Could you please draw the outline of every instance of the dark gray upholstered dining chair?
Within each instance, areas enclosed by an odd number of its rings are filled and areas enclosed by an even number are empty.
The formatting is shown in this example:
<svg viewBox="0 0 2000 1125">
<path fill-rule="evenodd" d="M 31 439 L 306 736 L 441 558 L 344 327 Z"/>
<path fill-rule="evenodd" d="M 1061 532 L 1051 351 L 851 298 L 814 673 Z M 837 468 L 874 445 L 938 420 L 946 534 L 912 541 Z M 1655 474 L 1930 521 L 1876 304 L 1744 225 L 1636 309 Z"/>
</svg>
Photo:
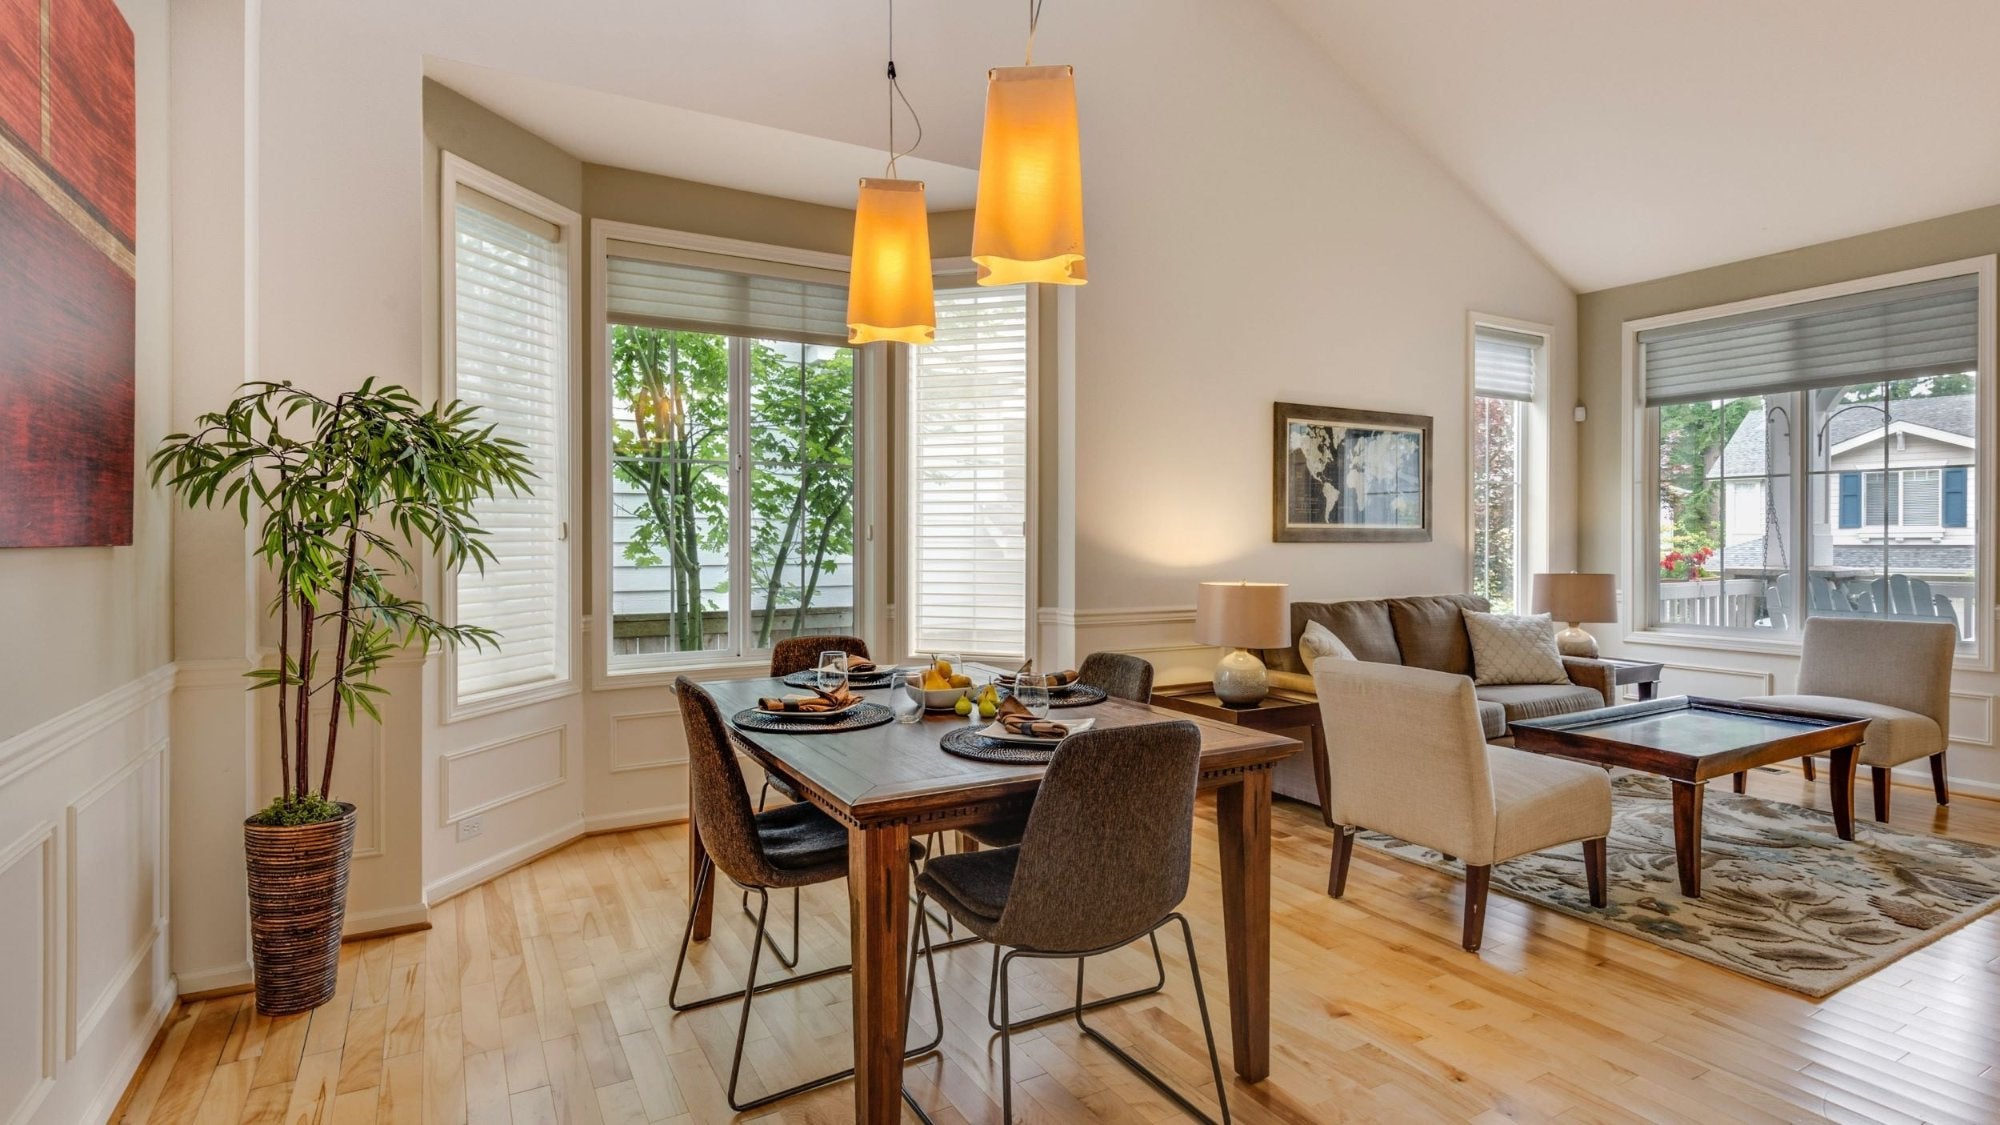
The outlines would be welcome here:
<svg viewBox="0 0 2000 1125">
<path fill-rule="evenodd" d="M 770 889 L 799 888 L 844 879 L 848 871 L 847 830 L 811 804 L 793 803 L 763 812 L 753 811 L 725 721 L 711 695 L 683 675 L 675 682 L 687 737 L 691 801 L 706 856 L 695 877 L 697 902 L 717 870 L 758 899 L 749 966 L 742 989 L 693 1000 L 679 1000 L 679 984 L 686 964 L 695 916 L 691 908 L 670 985 L 669 1006 L 678 1013 L 740 999 L 741 1009 L 727 1088 L 728 1103 L 739 1113 L 852 1076 L 852 1067 L 746 1101 L 738 1101 L 738 1083 L 752 1001 L 757 994 L 850 971 L 852 965 L 842 964 L 760 984 L 756 974 L 765 943 Z M 928 970 L 936 1033 L 928 1043 L 905 1053 L 908 1058 L 934 1051 L 943 1034 L 941 1005 L 926 927 L 914 933 L 906 998 L 914 999 L 919 938 Z M 913 870 L 924 850 L 913 840 L 910 857 Z"/>
<path fill-rule="evenodd" d="M 1098 652 L 1087 655 L 1078 669 L 1078 683 L 1099 688 L 1110 697 L 1143 704 L 1150 704 L 1154 669 L 1151 663 L 1138 656 L 1114 652 Z M 1020 843 L 1028 817 L 1022 815 L 966 829 L 964 833 L 985 847 L 1005 847 Z M 1156 980 L 1151 985 L 1091 1002 L 1087 1007 L 1095 1008 L 1118 1003 L 1159 992 L 1165 985 L 1164 965 L 1156 933 L 1148 935 L 1156 967 Z M 1017 1030 L 1062 1018 L 1070 1013 L 1066 1008 L 1020 1019 L 1005 1030 Z M 989 1026 L 997 1030 L 1003 1029 L 994 1009 L 994 989 L 990 982 L 987 1017 Z M 996 946 L 994 971 L 997 980 L 999 953 Z M 950 948 L 963 942 L 953 942 L 940 948 Z"/>
<path fill-rule="evenodd" d="M 870 659 L 867 645 L 861 638 L 848 635 L 818 635 L 784 638 L 777 641 L 771 652 L 770 677 L 779 678 L 817 667 L 820 653 L 832 650 L 843 651 L 851 657 Z M 766 809 L 769 795 L 774 791 L 789 802 L 798 802 L 802 798 L 787 779 L 765 770 L 756 808 L 761 813 Z M 796 967 L 799 948 L 798 893 L 795 887 L 791 952 L 786 953 L 767 932 L 766 938 L 774 955 L 787 970 Z M 741 900 L 741 908 L 746 916 L 754 917 L 746 891 Z"/>
<path fill-rule="evenodd" d="M 1230 1121 L 1225 1087 L 1188 922 L 1176 910 L 1189 885 L 1193 805 L 1199 776 L 1200 734 L 1195 724 L 1186 720 L 1084 731 L 1063 741 L 1052 756 L 1020 845 L 932 858 L 917 879 L 920 900 L 933 899 L 983 940 L 1009 948 L 998 964 L 1004 1120 L 1011 1122 L 1010 968 L 1017 957 L 1077 960 L 1076 1002 L 1068 1009 L 1079 1029 L 1196 1118 L 1211 1120 L 1183 1095 L 1084 1021 L 1084 966 L 1086 957 L 1116 950 L 1177 921 L 1183 933 L 1223 1122 Z M 919 909 L 918 930 L 927 940 L 928 923 Z"/>
</svg>

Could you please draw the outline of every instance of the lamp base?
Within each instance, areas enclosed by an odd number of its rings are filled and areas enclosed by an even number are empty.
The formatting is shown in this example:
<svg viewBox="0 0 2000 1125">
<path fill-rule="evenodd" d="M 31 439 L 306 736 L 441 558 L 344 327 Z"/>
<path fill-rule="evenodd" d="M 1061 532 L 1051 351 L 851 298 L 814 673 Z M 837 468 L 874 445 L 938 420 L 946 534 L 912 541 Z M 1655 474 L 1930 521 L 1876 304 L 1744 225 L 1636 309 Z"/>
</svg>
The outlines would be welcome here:
<svg viewBox="0 0 2000 1125">
<path fill-rule="evenodd" d="M 1225 704 L 1241 707 L 1253 706 L 1268 696 L 1269 683 L 1267 670 L 1259 658 L 1242 648 L 1233 648 L 1217 665 L 1213 674 L 1213 688 L 1218 698 Z"/>
<path fill-rule="evenodd" d="M 1598 644 L 1593 636 L 1573 622 L 1556 634 L 1556 645 L 1561 655 L 1594 659 L 1599 656 Z"/>
</svg>

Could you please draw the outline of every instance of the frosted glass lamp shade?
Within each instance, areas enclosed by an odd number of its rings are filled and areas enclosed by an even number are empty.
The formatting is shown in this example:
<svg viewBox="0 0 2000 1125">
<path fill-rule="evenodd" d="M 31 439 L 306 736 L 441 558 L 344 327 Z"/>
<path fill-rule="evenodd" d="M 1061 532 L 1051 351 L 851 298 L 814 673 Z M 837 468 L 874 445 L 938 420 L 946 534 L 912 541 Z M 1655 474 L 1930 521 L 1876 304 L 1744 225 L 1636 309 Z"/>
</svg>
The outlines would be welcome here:
<svg viewBox="0 0 2000 1125">
<path fill-rule="evenodd" d="M 924 182 L 862 178 L 856 205 L 847 316 L 850 343 L 863 344 L 879 341 L 928 344 L 934 341 L 936 320 Z"/>
<path fill-rule="evenodd" d="M 1067 65 L 994 68 L 989 77 L 971 255 L 978 268 L 979 285 L 1029 283 L 1080 285 L 1086 283 L 1080 144 L 1073 69 Z"/>
<path fill-rule="evenodd" d="M 1288 597 L 1288 585 L 1283 583 L 1204 582 L 1200 585 L 1196 610 L 1195 637 L 1197 643 L 1235 648 L 1283 648 L 1291 645 Z"/>
</svg>

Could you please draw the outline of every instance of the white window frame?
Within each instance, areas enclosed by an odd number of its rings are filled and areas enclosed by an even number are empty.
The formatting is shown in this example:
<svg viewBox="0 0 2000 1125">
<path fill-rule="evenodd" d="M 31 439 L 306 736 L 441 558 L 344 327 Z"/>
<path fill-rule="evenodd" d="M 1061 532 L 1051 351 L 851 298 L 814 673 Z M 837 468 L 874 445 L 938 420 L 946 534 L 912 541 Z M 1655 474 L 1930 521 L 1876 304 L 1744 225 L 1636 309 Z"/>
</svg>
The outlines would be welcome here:
<svg viewBox="0 0 2000 1125">
<path fill-rule="evenodd" d="M 594 564 L 590 650 L 593 684 L 617 689 L 671 685 L 678 676 L 695 672 L 754 678 L 769 669 L 768 653 L 744 654 L 713 650 L 612 660 L 611 651 L 612 492 L 609 327 L 605 298 L 611 242 L 633 243 L 750 260 L 811 267 L 845 274 L 851 271 L 849 256 L 615 221 L 593 220 L 590 226 L 591 287 L 588 331 L 593 415 L 587 430 L 593 492 L 591 518 Z M 884 396 L 877 390 L 885 379 L 887 344 L 875 343 L 855 347 L 855 577 L 853 586 L 856 632 L 871 641 L 888 638 L 882 586 L 878 526 L 884 505 Z M 748 498 L 732 495 L 732 524 L 737 523 Z M 735 572 L 743 567 L 732 562 L 732 589 L 746 589 Z"/>
<path fill-rule="evenodd" d="M 964 653 L 960 656 L 993 660 L 1024 659 L 1037 654 L 1039 646 L 1040 564 L 1039 546 L 1040 508 L 1042 302 L 1044 285 L 1026 283 L 1026 455 L 1027 461 L 1024 557 L 1026 561 L 1023 644 L 1026 650 L 1023 654 Z M 895 436 L 896 462 L 902 475 L 895 492 L 896 559 L 895 604 L 898 612 L 895 627 L 898 658 L 915 655 L 914 577 L 917 547 L 913 532 L 915 479 L 910 428 L 915 370 L 909 345 L 896 345 L 893 379 L 897 432 Z M 941 284 L 949 278 L 953 287 L 976 274 L 977 265 L 968 257 L 933 260 L 933 276 Z"/>
<path fill-rule="evenodd" d="M 574 695 L 581 690 L 576 659 L 578 632 L 575 584 L 581 565 L 579 537 L 573 534 L 578 479 L 575 471 L 574 426 L 577 377 L 582 368 L 582 348 L 574 330 L 578 279 L 581 275 L 581 214 L 448 151 L 441 153 L 439 203 L 439 368 L 441 397 L 449 402 L 456 396 L 456 211 L 461 189 L 471 189 L 558 227 L 566 282 L 564 323 L 567 334 L 567 376 L 556 397 L 558 435 L 559 517 L 567 550 L 561 553 L 562 568 L 556 611 L 559 633 L 564 639 L 562 677 L 463 699 L 459 696 L 457 651 L 448 645 L 442 649 L 440 665 L 443 678 L 441 721 L 448 724 L 520 706 Z M 457 574 L 440 566 L 441 619 L 456 625 Z"/>
<path fill-rule="evenodd" d="M 1527 613 L 1532 596 L 1532 574 L 1550 570 L 1550 531 L 1549 524 L 1551 473 L 1549 453 L 1551 347 L 1554 335 L 1553 325 L 1472 311 L 1467 315 L 1465 334 L 1465 446 L 1468 466 L 1465 474 L 1466 590 L 1472 590 L 1476 566 L 1471 548 L 1476 532 L 1473 498 L 1475 485 L 1470 461 L 1476 437 L 1474 422 L 1476 399 L 1476 336 L 1482 327 L 1541 339 L 1536 352 L 1535 392 L 1533 401 L 1522 403 L 1522 425 L 1517 426 L 1516 474 L 1517 478 L 1515 565 L 1515 612 Z"/>
<path fill-rule="evenodd" d="M 1954 277 L 1976 276 L 1978 293 L 1978 438 L 1973 472 L 1976 512 L 1975 586 L 1989 597 L 1972 646 L 1959 649 L 1953 667 L 1970 671 L 1993 671 L 1996 647 L 1990 639 L 2000 613 L 1989 592 L 1995 563 L 1994 504 L 1986 477 L 1994 460 L 1995 410 L 2000 391 L 1995 382 L 1996 255 L 1986 255 L 1685 311 L 1622 322 L 1620 339 L 1622 384 L 1621 460 L 1628 473 L 1629 489 L 1621 514 L 1622 570 L 1628 595 L 1620 609 L 1624 640 L 1632 644 L 1799 655 L 1802 641 L 1796 632 L 1766 637 L 1745 629 L 1707 631 L 1649 626 L 1658 566 L 1650 547 L 1657 532 L 1658 436 L 1656 420 L 1645 404 L 1642 333 L 1701 321 Z M 1798 545 L 1810 543 L 1809 443 L 1795 441 L 1790 472 L 1804 502 L 1796 505 L 1791 534 Z"/>
</svg>

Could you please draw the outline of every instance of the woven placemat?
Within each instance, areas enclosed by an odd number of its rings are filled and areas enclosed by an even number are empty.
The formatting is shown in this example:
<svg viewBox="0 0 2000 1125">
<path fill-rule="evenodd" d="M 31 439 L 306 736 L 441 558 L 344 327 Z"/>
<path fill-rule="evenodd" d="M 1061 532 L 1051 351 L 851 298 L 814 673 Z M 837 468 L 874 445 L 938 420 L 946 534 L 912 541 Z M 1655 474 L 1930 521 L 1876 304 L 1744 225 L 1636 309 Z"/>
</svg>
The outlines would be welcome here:
<svg viewBox="0 0 2000 1125">
<path fill-rule="evenodd" d="M 1109 697 L 1103 689 L 1094 686 L 1081 684 L 1072 684 L 1062 688 L 1050 689 L 1050 707 L 1055 708 L 1070 708 L 1086 706 L 1105 701 Z M 1001 692 L 1011 695 L 1013 690 L 1009 687 L 1002 687 Z"/>
<path fill-rule="evenodd" d="M 734 725 L 745 730 L 792 734 L 830 733 L 866 729 L 885 724 L 893 720 L 893 712 L 887 707 L 873 703 L 863 703 L 839 719 L 827 720 L 801 718 L 796 715 L 771 713 L 751 707 L 738 712 L 730 719 Z"/>
<path fill-rule="evenodd" d="M 848 679 L 849 687 L 856 690 L 868 690 L 891 686 L 895 678 L 894 673 L 881 672 L 863 675 L 851 673 Z M 783 677 L 782 682 L 791 687 L 809 689 L 818 688 L 817 672 L 813 669 L 806 669 Z"/>
<path fill-rule="evenodd" d="M 1050 760 L 1055 748 L 1017 744 L 985 736 L 968 726 L 952 730 L 943 736 L 939 745 L 946 752 L 969 759 L 1009 764 L 1046 765 Z"/>
</svg>

